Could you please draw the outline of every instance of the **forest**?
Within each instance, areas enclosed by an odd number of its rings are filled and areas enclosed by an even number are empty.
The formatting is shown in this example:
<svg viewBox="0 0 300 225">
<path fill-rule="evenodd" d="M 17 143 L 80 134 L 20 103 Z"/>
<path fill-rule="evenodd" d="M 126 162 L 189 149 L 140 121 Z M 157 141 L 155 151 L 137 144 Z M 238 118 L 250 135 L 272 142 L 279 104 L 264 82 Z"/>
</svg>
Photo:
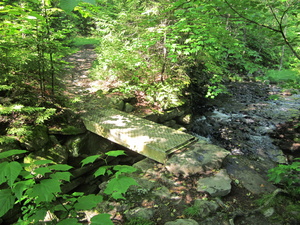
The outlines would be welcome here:
<svg viewBox="0 0 300 225">
<path fill-rule="evenodd" d="M 228 87 L 233 84 L 241 88 L 245 84 L 273 85 L 292 95 L 300 94 L 300 0 L 108 0 L 1 0 L 0 5 L 0 192 L 0 224 L 130 224 L 165 224 L 141 218 L 118 223 L 104 210 L 99 210 L 88 222 L 80 219 L 83 211 L 94 211 L 99 202 L 116 201 L 126 201 L 129 188 L 139 184 L 129 174 L 135 173 L 136 169 L 130 165 L 107 164 L 111 158 L 123 157 L 126 153 L 117 147 L 103 154 L 88 155 L 78 163 L 79 167 L 99 165 L 94 174 L 99 179 L 105 174 L 111 178 L 103 194 L 64 191 L 63 184 L 70 182 L 74 165 L 63 159 L 63 153 L 56 146 L 62 143 L 63 138 L 85 132 L 78 113 L 89 97 L 91 105 L 96 98 L 120 98 L 128 105 L 133 105 L 138 113 L 150 112 L 158 115 L 173 109 L 189 108 L 189 113 L 193 115 L 213 99 L 232 94 Z M 282 207 L 288 202 L 291 212 L 275 218 L 276 224 L 294 224 L 291 217 L 299 221 L 300 167 L 299 149 L 294 158 L 269 170 L 269 179 L 281 189 L 269 195 L 268 205 L 272 201 Z M 88 94 L 68 94 L 65 87 L 67 78 L 77 67 L 69 57 L 91 48 L 95 55 L 88 72 L 88 79 L 100 85 Z M 296 111 L 293 115 L 293 144 L 299 144 L 299 115 Z M 191 218 L 196 215 L 193 206 L 182 210 L 186 214 L 180 219 Z M 274 101 L 280 98 L 280 92 L 267 97 Z M 231 225 L 238 214 L 233 211 Z M 48 222 L 43 221 L 49 214 L 53 215 Z M 59 140 L 52 141 L 50 133 Z M 46 153 L 54 148 L 55 153 Z M 71 77 L 72 82 L 78 78 Z"/>
</svg>

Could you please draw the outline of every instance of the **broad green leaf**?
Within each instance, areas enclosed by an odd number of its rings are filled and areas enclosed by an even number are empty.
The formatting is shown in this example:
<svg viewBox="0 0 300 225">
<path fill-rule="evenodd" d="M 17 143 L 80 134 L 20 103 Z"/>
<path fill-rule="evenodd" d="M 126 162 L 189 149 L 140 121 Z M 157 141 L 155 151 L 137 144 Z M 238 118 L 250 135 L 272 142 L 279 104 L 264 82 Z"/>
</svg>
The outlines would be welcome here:
<svg viewBox="0 0 300 225">
<path fill-rule="evenodd" d="M 103 197 L 99 195 L 91 194 L 89 195 L 80 197 L 78 200 L 78 201 L 74 206 L 75 209 L 78 210 L 89 210 L 97 206 L 97 204 L 103 201 Z"/>
<path fill-rule="evenodd" d="M 54 165 L 48 166 L 49 169 L 57 170 L 66 171 L 71 169 L 72 168 L 74 167 L 64 164 L 56 164 Z"/>
<path fill-rule="evenodd" d="M 120 176 L 117 178 L 115 178 L 111 180 L 110 181 L 107 185 L 105 190 L 104 193 L 110 195 L 116 199 L 126 199 L 121 195 L 124 194 L 125 194 L 129 187 L 133 185 L 139 185 L 133 178 L 125 176 Z"/>
<path fill-rule="evenodd" d="M 92 225 L 114 225 L 114 224 L 110 219 L 111 215 L 109 214 L 100 214 L 98 215 L 97 215 L 91 218 Z"/>
<path fill-rule="evenodd" d="M 40 182 L 40 184 L 36 184 L 30 191 L 29 189 L 27 193 L 29 197 L 33 197 L 33 198 L 37 197 L 36 202 L 37 204 L 41 202 L 49 202 L 53 200 L 54 198 L 54 194 L 61 192 L 60 186 L 60 182 L 58 180 L 54 179 L 45 179 Z"/>
<path fill-rule="evenodd" d="M 62 9 L 67 12 L 71 12 L 80 1 L 81 0 L 60 0 L 60 5 L 61 9 Z"/>
<path fill-rule="evenodd" d="M 22 170 L 22 165 L 21 167 L 20 163 L 13 161 L 15 162 L 9 162 L 11 163 L 5 162 L 0 164 L 0 184 L 6 181 L 10 187 L 12 187 L 15 181 L 19 175 Z"/>
<path fill-rule="evenodd" d="M 116 151 L 111 151 L 104 153 L 108 156 L 111 156 L 116 157 L 122 155 L 126 155 L 124 151 L 122 150 L 114 150 Z"/>
<path fill-rule="evenodd" d="M 24 191 L 28 190 L 28 188 L 31 188 L 35 183 L 33 179 L 29 179 L 31 180 L 21 181 L 20 181 L 14 184 L 13 191 L 15 195 L 18 199 L 20 202 L 24 196 L 23 195 Z"/>
<path fill-rule="evenodd" d="M 106 173 L 108 168 L 111 168 L 111 166 L 103 166 L 99 168 L 94 174 L 95 177 L 97 177 L 105 174 Z"/>
<path fill-rule="evenodd" d="M 25 153 L 28 151 L 24 150 L 8 150 L 10 151 L 1 152 L 0 155 L 0 159 L 6 158 L 14 155 Z"/>
<path fill-rule="evenodd" d="M 78 220 L 74 218 L 67 218 L 69 219 L 65 219 L 61 221 L 58 223 L 56 224 L 59 225 L 78 225 L 82 223 L 78 223 Z"/>
<path fill-rule="evenodd" d="M 82 165 L 83 166 L 87 164 L 92 163 L 98 159 L 98 158 L 102 156 L 100 155 L 92 155 L 94 156 L 90 156 L 86 158 L 81 161 Z"/>
<path fill-rule="evenodd" d="M 69 172 L 57 172 L 55 173 L 50 175 L 50 176 L 52 179 L 63 180 L 70 182 L 70 177 L 73 175 Z"/>
<path fill-rule="evenodd" d="M 0 185 L 3 183 L 7 181 L 6 172 L 6 168 L 9 163 L 10 162 L 2 162 L 4 163 L 0 163 Z"/>
<path fill-rule="evenodd" d="M 123 173 L 131 173 L 136 171 L 137 169 L 132 166 L 124 165 L 117 165 L 113 167 L 113 169 Z"/>
<path fill-rule="evenodd" d="M 15 201 L 15 197 L 12 193 L 10 189 L 2 189 L 4 190 L 0 190 L 0 217 L 1 217 L 9 210 L 13 207 Z"/>
<path fill-rule="evenodd" d="M 44 176 L 46 173 L 51 173 L 51 170 L 47 167 L 41 167 L 34 170 L 35 175 L 36 174 L 39 174 Z"/>
</svg>

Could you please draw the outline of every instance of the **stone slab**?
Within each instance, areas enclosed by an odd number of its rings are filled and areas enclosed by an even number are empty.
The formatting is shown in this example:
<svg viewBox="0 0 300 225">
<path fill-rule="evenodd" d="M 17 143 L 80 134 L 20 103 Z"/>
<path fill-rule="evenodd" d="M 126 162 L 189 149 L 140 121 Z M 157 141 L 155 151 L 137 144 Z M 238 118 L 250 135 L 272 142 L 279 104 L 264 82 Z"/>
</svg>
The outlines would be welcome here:
<svg viewBox="0 0 300 225">
<path fill-rule="evenodd" d="M 191 135 L 141 118 L 115 109 L 102 109 L 97 112 L 91 112 L 82 116 L 85 125 L 88 130 L 112 141 L 128 148 L 136 152 L 161 163 L 164 163 L 168 155 L 173 152 L 197 140 L 195 137 Z"/>
</svg>

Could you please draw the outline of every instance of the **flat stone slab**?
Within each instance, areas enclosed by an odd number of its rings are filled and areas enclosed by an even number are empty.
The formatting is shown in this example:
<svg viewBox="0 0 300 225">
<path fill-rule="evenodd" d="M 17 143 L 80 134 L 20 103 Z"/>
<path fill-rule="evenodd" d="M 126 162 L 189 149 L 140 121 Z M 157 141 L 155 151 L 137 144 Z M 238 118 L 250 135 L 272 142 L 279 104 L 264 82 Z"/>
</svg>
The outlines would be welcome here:
<svg viewBox="0 0 300 225">
<path fill-rule="evenodd" d="M 85 125 L 88 130 L 112 141 L 128 148 L 136 152 L 161 163 L 164 163 L 168 155 L 173 152 L 195 141 L 195 137 L 191 135 L 141 118 L 115 109 L 102 109 L 97 112 L 91 112 L 82 116 Z"/>
</svg>

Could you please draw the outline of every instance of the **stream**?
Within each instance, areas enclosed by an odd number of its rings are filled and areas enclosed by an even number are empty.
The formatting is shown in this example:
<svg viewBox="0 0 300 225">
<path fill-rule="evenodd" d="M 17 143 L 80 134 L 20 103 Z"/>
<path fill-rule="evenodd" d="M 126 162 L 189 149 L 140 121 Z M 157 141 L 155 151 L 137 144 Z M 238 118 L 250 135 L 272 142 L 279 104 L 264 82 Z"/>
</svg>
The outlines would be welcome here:
<svg viewBox="0 0 300 225">
<path fill-rule="evenodd" d="M 267 157 L 276 162 L 281 163 L 286 163 L 286 157 L 278 146 L 274 144 L 273 133 L 284 123 L 291 120 L 299 115 L 300 103 L 299 105 L 300 94 L 283 93 L 278 87 L 266 84 L 252 82 L 246 83 L 232 83 L 227 86 L 230 95 L 222 95 L 214 99 L 210 99 L 206 104 L 206 110 L 196 106 L 194 110 L 194 117 L 191 130 L 195 134 L 204 137 L 212 143 L 223 147 L 228 150 L 234 155 L 245 155 L 255 160 L 261 157 Z M 272 96 L 276 99 L 272 101 Z"/>
</svg>

